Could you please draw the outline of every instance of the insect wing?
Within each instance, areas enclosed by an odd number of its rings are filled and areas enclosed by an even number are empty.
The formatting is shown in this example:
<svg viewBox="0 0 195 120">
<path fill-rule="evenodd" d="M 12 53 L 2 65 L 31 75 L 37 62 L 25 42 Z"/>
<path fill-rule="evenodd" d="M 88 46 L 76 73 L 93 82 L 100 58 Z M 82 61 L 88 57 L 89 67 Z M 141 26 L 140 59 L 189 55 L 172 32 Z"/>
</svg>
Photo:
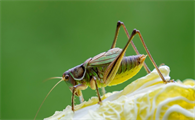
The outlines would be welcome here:
<svg viewBox="0 0 195 120">
<path fill-rule="evenodd" d="M 88 65 L 91 66 L 95 66 L 99 65 L 108 64 L 110 63 L 121 53 L 122 49 L 118 48 L 115 48 L 111 49 L 106 52 L 101 53 L 92 58 L 92 59 L 89 63 Z"/>
</svg>

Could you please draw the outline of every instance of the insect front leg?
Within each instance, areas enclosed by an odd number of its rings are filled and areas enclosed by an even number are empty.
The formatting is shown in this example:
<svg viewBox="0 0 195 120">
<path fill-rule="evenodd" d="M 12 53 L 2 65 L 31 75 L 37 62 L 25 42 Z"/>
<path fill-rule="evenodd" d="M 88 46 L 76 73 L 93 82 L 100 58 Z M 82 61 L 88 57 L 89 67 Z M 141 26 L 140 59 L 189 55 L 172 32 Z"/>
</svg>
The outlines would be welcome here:
<svg viewBox="0 0 195 120">
<path fill-rule="evenodd" d="M 130 38 L 130 36 L 123 22 L 119 21 L 118 20 L 115 34 L 114 40 L 112 44 L 111 49 L 114 48 L 115 48 L 118 35 L 119 31 L 119 30 L 122 24 L 122 26 L 129 40 Z M 133 48 L 137 55 L 139 55 L 140 54 L 138 50 L 132 40 L 131 43 L 131 44 Z M 144 61 L 144 68 L 148 74 L 149 73 L 151 72 L 149 68 L 148 67 Z"/>
<path fill-rule="evenodd" d="M 84 102 L 84 98 L 83 97 L 81 89 L 80 91 L 79 89 L 80 93 L 79 99 L 80 103 Z"/>
<path fill-rule="evenodd" d="M 82 96 L 82 94 L 81 90 L 85 90 L 88 86 L 83 84 L 78 84 L 80 85 L 75 85 L 72 89 L 72 111 L 74 111 L 74 97 L 75 95 L 80 96 Z"/>
</svg>

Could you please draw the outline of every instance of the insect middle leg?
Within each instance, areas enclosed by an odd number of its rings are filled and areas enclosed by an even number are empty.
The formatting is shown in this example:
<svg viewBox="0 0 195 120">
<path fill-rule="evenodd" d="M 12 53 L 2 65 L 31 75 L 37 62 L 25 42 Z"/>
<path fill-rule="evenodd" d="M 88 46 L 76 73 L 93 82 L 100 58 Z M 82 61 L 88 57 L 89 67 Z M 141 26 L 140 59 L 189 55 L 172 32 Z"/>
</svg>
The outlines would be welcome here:
<svg viewBox="0 0 195 120">
<path fill-rule="evenodd" d="M 99 101 L 98 103 L 100 104 L 102 101 L 100 96 L 98 87 L 97 82 L 97 81 L 96 77 L 93 76 L 90 80 L 90 85 L 92 89 L 96 89 L 97 94 Z"/>
</svg>

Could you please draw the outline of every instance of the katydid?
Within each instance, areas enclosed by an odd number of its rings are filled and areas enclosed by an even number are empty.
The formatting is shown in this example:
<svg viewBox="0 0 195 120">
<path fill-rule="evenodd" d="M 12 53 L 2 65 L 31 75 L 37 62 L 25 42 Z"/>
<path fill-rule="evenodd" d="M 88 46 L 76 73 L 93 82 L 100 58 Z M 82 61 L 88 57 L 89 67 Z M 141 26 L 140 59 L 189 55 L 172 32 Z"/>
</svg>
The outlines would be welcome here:
<svg viewBox="0 0 195 120">
<path fill-rule="evenodd" d="M 55 85 L 49 92 L 43 101 L 35 117 L 36 119 L 37 114 L 45 100 L 50 93 L 61 81 L 65 81 L 69 87 L 72 93 L 72 111 L 75 111 L 74 106 L 74 97 L 75 95 L 80 97 L 80 101 L 82 102 L 83 100 L 82 93 L 81 91 L 86 89 L 88 86 L 97 91 L 97 93 L 99 101 L 98 103 L 102 102 L 99 92 L 98 88 L 102 88 L 104 92 L 104 87 L 109 86 L 116 85 L 122 83 L 126 81 L 138 73 L 142 67 L 143 65 L 147 73 L 151 73 L 144 61 L 147 55 L 140 55 L 132 40 L 135 35 L 138 34 L 143 45 L 151 61 L 159 74 L 159 75 L 164 83 L 166 84 L 167 82 L 158 68 L 149 51 L 147 47 L 139 30 L 134 29 L 130 36 L 123 22 L 118 21 L 116 30 L 114 40 L 110 49 L 106 52 L 101 53 L 97 55 L 92 58 L 87 59 L 85 62 L 75 67 L 70 69 L 63 73 L 62 77 L 53 77 L 56 78 L 60 78 L 61 80 L 57 83 Z M 123 49 L 117 48 L 115 48 L 118 34 L 121 26 L 123 27 L 128 38 L 128 41 Z M 124 56 L 130 42 L 137 55 L 131 56 Z"/>
</svg>

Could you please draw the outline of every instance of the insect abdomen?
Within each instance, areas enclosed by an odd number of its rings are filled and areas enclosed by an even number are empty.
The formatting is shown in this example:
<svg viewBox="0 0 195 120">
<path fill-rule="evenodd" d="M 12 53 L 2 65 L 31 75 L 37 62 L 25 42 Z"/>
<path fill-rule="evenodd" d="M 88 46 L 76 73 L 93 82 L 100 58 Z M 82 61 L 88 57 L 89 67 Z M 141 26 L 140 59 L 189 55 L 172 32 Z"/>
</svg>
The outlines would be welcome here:
<svg viewBox="0 0 195 120">
<path fill-rule="evenodd" d="M 141 59 L 143 61 L 146 59 L 143 60 L 143 57 L 146 55 L 136 55 L 134 56 L 130 56 L 124 57 L 122 61 L 118 70 L 117 74 L 121 74 L 122 73 L 130 70 L 131 69 L 132 69 L 137 66 L 141 64 Z"/>
<path fill-rule="evenodd" d="M 117 73 L 113 80 L 110 82 L 108 86 L 116 85 L 122 83 L 131 78 L 139 72 L 143 65 L 144 61 L 146 57 L 146 55 L 137 55 L 133 56 L 130 56 L 124 57 L 121 63 Z"/>
</svg>

